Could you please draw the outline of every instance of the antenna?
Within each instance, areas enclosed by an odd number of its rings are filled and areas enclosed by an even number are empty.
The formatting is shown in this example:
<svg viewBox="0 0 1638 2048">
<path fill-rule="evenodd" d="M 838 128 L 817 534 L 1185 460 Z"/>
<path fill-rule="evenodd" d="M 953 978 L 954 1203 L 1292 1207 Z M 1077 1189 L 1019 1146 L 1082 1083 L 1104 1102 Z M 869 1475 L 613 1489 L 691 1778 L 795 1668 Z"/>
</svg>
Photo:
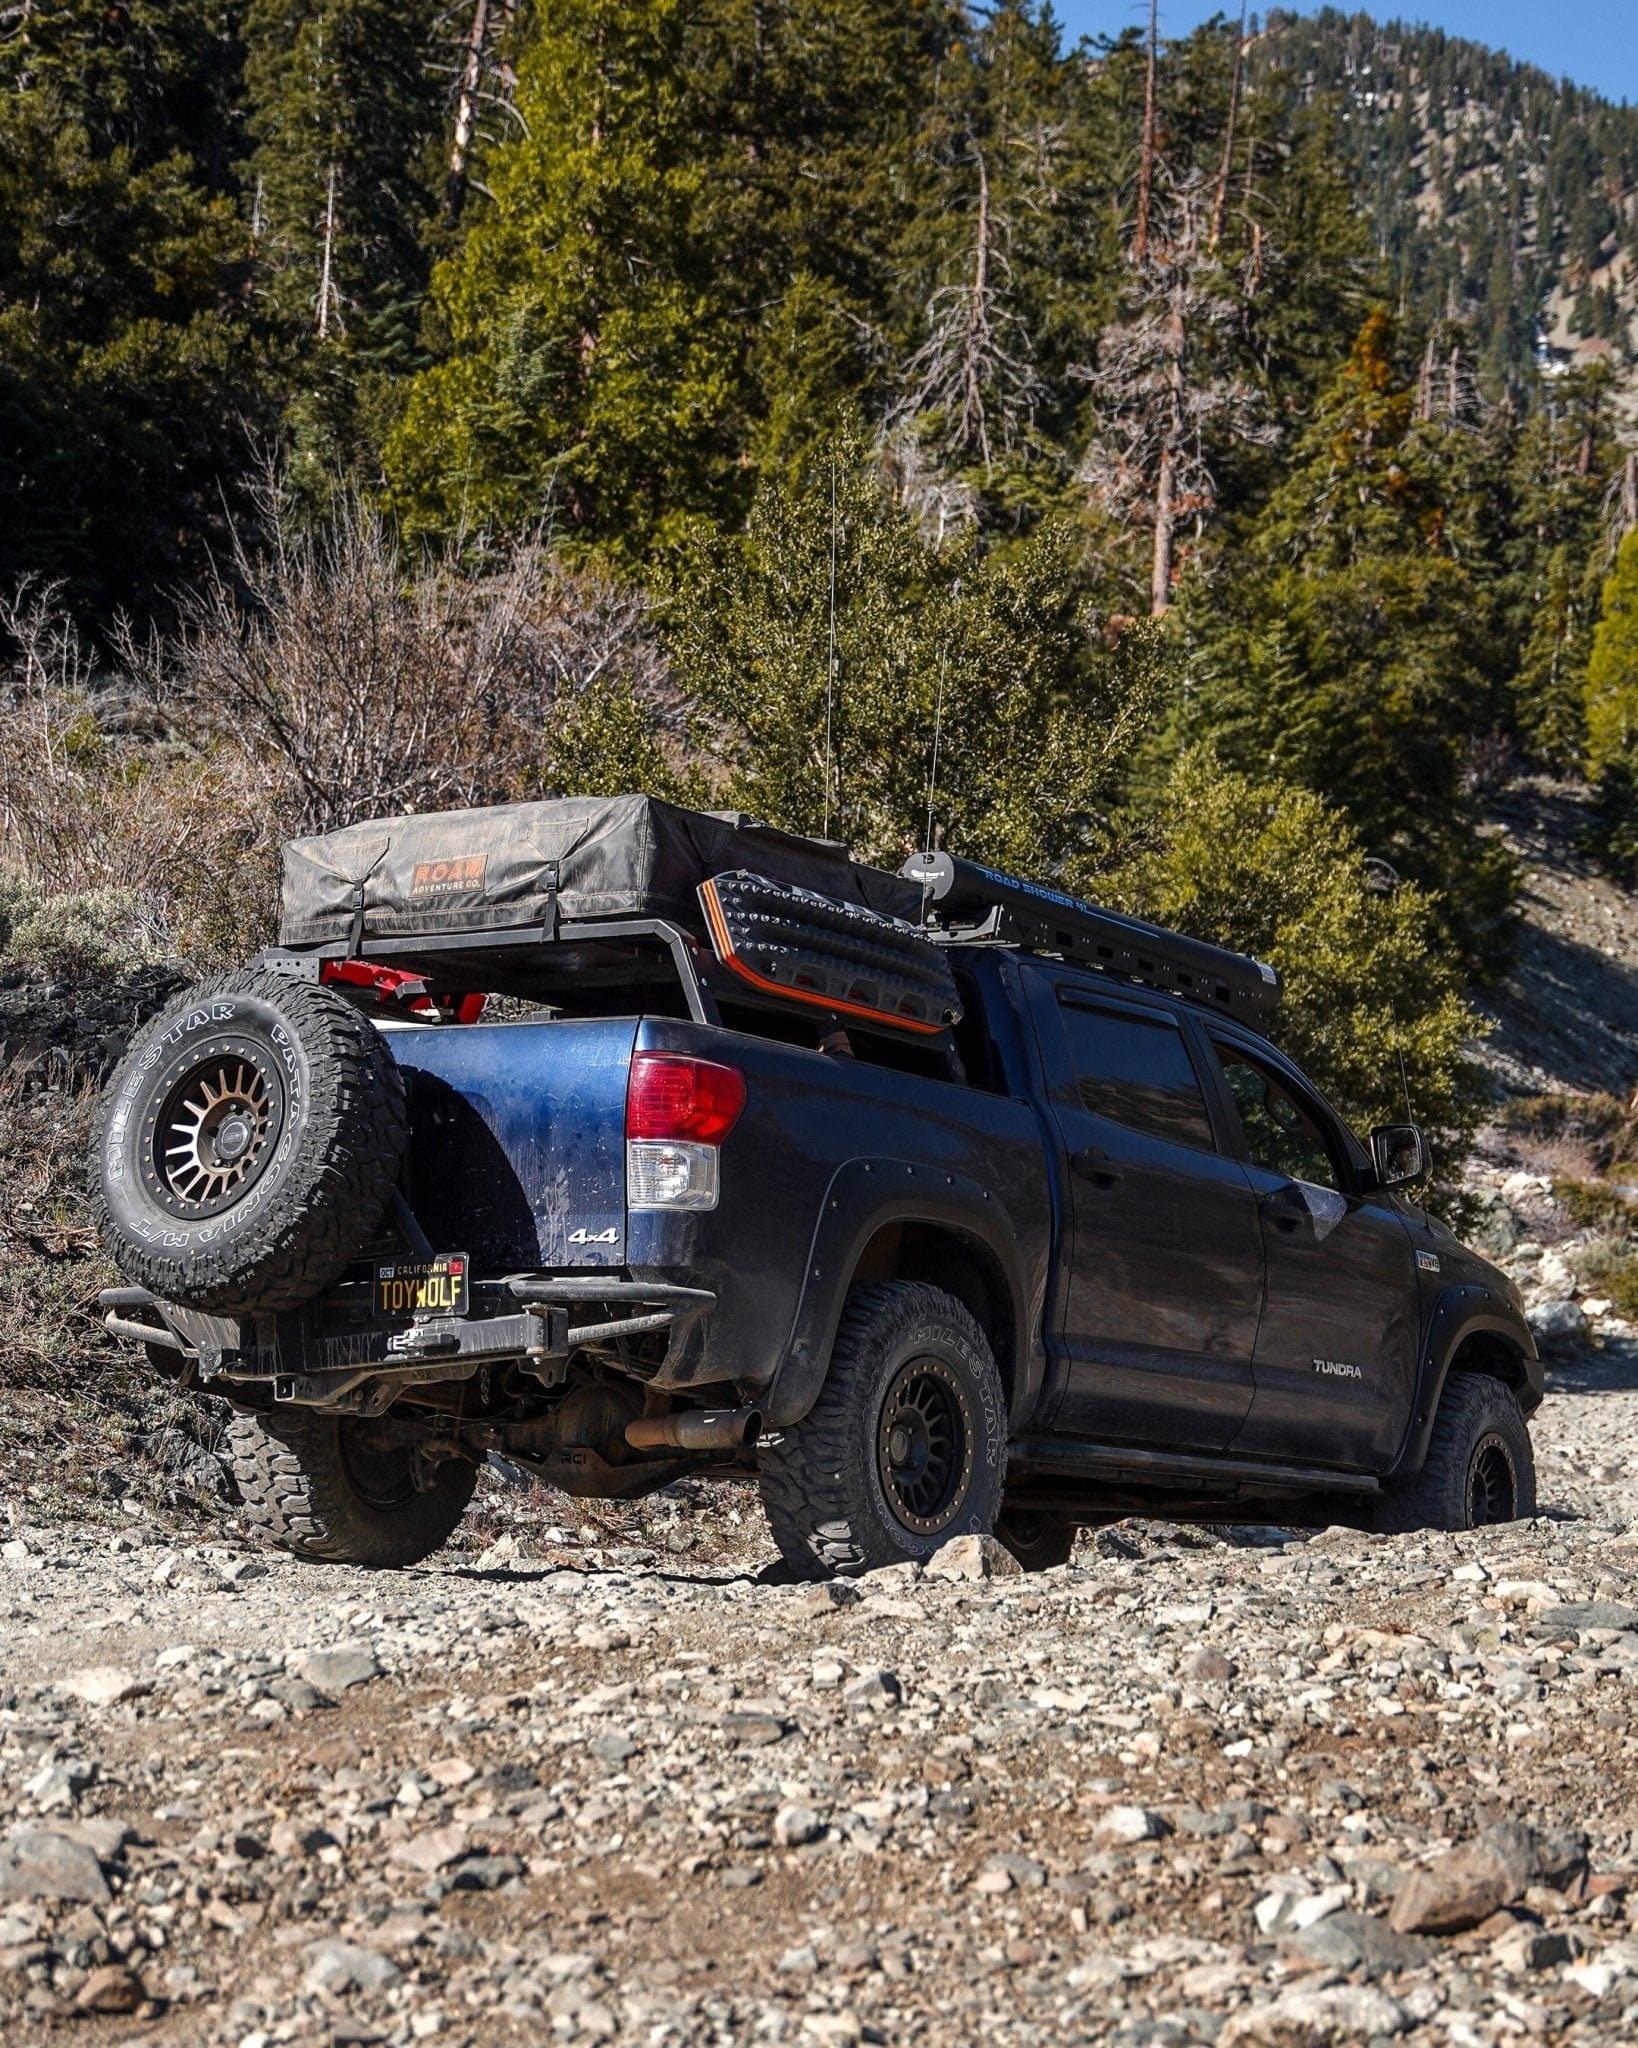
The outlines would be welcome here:
<svg viewBox="0 0 1638 2048">
<path fill-rule="evenodd" d="M 1398 1018 L 1396 1007 L 1390 999 L 1389 1010 L 1394 1030 L 1394 1044 L 1404 1103 L 1407 1123 L 1413 1124 L 1417 1121 L 1413 1110 L 1408 1078 L 1408 1070 L 1404 1048 L 1404 1034 Z"/>
<path fill-rule="evenodd" d="M 832 801 L 833 718 L 837 661 L 836 644 L 836 583 L 838 526 L 836 453 L 833 445 L 831 456 L 831 525 L 829 558 L 828 643 L 824 754 L 824 812 L 823 837 L 829 840 Z"/>
<path fill-rule="evenodd" d="M 931 765 L 929 781 L 925 851 L 929 856 L 933 852 L 934 815 L 943 707 L 948 659 L 948 646 L 947 642 L 942 650 L 936 701 Z"/>
</svg>

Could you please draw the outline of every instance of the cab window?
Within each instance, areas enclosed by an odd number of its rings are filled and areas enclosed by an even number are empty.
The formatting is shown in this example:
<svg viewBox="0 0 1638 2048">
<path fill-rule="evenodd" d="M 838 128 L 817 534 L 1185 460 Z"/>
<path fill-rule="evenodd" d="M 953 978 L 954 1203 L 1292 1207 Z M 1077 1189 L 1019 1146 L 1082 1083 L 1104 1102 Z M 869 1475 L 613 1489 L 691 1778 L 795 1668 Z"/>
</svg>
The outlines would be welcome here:
<svg viewBox="0 0 1638 2048">
<path fill-rule="evenodd" d="M 1341 1192 L 1342 1179 L 1332 1146 L 1313 1113 L 1293 1095 L 1273 1071 L 1263 1067 L 1240 1048 L 1214 1039 L 1213 1045 L 1238 1114 L 1251 1163 L 1263 1171 Z"/>
<path fill-rule="evenodd" d="M 1215 1147 L 1205 1098 L 1182 1034 L 1173 1021 L 1087 1002 L 1068 990 L 1060 990 L 1059 1012 L 1070 1059 L 1071 1099 L 1085 1109 L 1140 1132 L 1207 1151 Z"/>
</svg>

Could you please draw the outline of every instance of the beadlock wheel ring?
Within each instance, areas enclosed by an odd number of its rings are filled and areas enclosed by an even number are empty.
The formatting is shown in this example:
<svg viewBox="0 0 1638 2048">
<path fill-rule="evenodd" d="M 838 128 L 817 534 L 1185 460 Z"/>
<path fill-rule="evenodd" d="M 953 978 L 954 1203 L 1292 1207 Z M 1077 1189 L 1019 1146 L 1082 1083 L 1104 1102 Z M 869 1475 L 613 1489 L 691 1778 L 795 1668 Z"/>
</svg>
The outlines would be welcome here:
<svg viewBox="0 0 1638 2048">
<path fill-rule="evenodd" d="M 241 1201 L 266 1170 L 276 1153 L 285 1118 L 285 1093 L 276 1066 L 253 1041 L 235 1036 L 215 1039 L 191 1055 L 185 1068 L 164 1093 L 142 1145 L 141 1174 L 151 1196 L 170 1213 L 187 1220 L 213 1216 Z"/>
<path fill-rule="evenodd" d="M 976 1431 L 970 1401 L 957 1376 L 941 1358 L 920 1355 L 904 1362 L 893 1376 L 883 1401 L 877 1431 L 877 1472 L 890 1512 L 904 1527 L 922 1535 L 936 1534 L 954 1521 L 968 1497 L 974 1468 Z"/>
<path fill-rule="evenodd" d="M 1500 1436 L 1491 1434 L 1483 1437 L 1473 1452 L 1468 1471 L 1468 1527 L 1476 1528 L 1517 1519 L 1518 1481 L 1510 1452 Z"/>
</svg>

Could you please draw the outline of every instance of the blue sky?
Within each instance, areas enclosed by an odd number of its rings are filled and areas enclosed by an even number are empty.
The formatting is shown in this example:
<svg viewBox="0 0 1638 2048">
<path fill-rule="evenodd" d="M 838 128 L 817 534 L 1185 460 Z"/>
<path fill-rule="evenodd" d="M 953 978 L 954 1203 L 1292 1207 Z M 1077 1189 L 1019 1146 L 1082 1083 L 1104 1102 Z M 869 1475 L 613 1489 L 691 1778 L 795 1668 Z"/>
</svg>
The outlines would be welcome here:
<svg viewBox="0 0 1638 2048">
<path fill-rule="evenodd" d="M 1378 19 L 1424 20 L 1450 33 L 1506 50 L 1513 57 L 1597 90 L 1613 100 L 1638 103 L 1638 0 L 1559 0 L 1557 5 L 1543 6 L 1539 0 L 1422 0 L 1422 4 L 1365 6 Z M 1055 9 L 1070 38 L 1083 34 L 1112 33 L 1147 20 L 1147 0 L 1055 0 Z M 1182 35 L 1214 13 L 1231 11 L 1190 0 L 1161 0 L 1161 32 Z M 1359 0 L 1337 0 L 1348 12 L 1359 11 Z"/>
</svg>

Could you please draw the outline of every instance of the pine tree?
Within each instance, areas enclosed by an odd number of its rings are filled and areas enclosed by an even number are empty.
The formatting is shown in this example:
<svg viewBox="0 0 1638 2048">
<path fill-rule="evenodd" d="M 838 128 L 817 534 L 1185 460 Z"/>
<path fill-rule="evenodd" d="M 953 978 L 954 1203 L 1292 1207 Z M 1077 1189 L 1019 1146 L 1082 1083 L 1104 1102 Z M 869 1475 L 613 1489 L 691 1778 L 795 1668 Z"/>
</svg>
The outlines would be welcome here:
<svg viewBox="0 0 1638 2048">
<path fill-rule="evenodd" d="M 726 799 L 796 830 L 845 837 L 860 854 L 897 865 L 928 833 L 959 851 L 1045 875 L 1102 844 L 1098 821 L 1154 697 L 1156 650 L 1146 628 L 1134 629 L 1110 652 L 1090 632 L 1073 532 L 1056 524 L 1004 553 L 983 554 L 969 534 L 938 547 L 892 501 L 857 419 L 828 451 L 814 452 L 794 483 L 768 482 L 759 489 L 743 536 L 722 536 L 681 566 L 668 618 L 677 676 L 724 757 Z"/>
<path fill-rule="evenodd" d="M 1595 776 L 1638 749 L 1638 531 L 1627 534 L 1602 589 L 1600 613 L 1587 670 L 1586 702 L 1588 770 Z"/>
<path fill-rule="evenodd" d="M 422 240 L 434 205 L 433 155 L 441 128 L 440 94 L 428 68 L 435 0 L 247 0 L 245 80 L 254 148 L 244 177 L 257 257 L 257 289 L 291 332 L 338 340 L 377 321 L 423 278 Z"/>
<path fill-rule="evenodd" d="M 1452 933 L 1474 961 L 1496 959 L 1512 874 L 1508 861 L 1478 837 L 1462 779 L 1470 745 L 1484 726 L 1493 694 L 1485 664 L 1485 595 L 1450 547 L 1450 507 L 1414 426 L 1414 389 L 1394 365 L 1392 324 L 1380 312 L 1370 317 L 1296 453 L 1295 463 L 1234 558 L 1185 605 L 1190 692 L 1180 720 L 1184 733 L 1215 739 L 1231 766 L 1275 774 L 1322 794 L 1345 809 L 1371 853 L 1425 886 L 1446 891 L 1442 909 Z"/>
<path fill-rule="evenodd" d="M 246 433 L 268 419 L 266 376 L 242 309 L 243 246 L 232 208 L 232 155 L 236 139 L 234 10 L 222 0 L 108 7 L 99 0 L 60 0 L 60 5 L 9 10 L 0 23 L 0 547 L 6 571 L 66 579 L 74 603 L 105 621 L 118 606 L 146 614 L 196 562 L 236 492 Z"/>
<path fill-rule="evenodd" d="M 380 386 L 414 366 L 420 306 L 428 273 L 427 241 L 442 198 L 443 92 L 429 64 L 439 0 L 246 0 L 244 76 L 253 149 L 243 171 L 243 207 L 254 258 L 253 291 L 258 320 L 274 334 L 288 366 L 285 425 L 293 446 L 292 484 L 314 499 L 326 497 L 341 472 L 370 469 L 384 411 L 392 410 Z"/>
<path fill-rule="evenodd" d="M 752 374 L 759 326 L 804 277 L 839 304 L 879 286 L 879 223 L 866 218 L 872 203 L 893 204 L 882 151 L 890 151 L 903 100 L 921 81 L 936 22 L 914 4 L 821 6 L 818 0 L 776 10 L 734 0 L 707 20 L 682 0 L 571 0 L 540 13 L 518 59 L 516 101 L 523 132 L 493 152 L 490 202 L 434 282 L 444 359 L 417 380 L 387 458 L 396 503 L 415 526 L 552 520 L 559 531 L 632 557 L 681 538 L 692 522 L 742 511 L 750 480 L 739 459 L 765 406 Z"/>
<path fill-rule="evenodd" d="M 1014 531 L 1054 508 L 1071 463 L 1079 398 L 1067 368 L 1084 353 L 1085 328 L 1102 317 L 1106 298 L 1100 205 L 1107 192 L 1111 127 L 1093 100 L 1084 68 L 1062 53 L 1055 23 L 1041 9 L 1012 0 L 968 21 L 938 67 L 937 90 L 927 97 L 909 156 L 914 206 L 890 262 L 888 341 L 894 358 L 883 383 L 883 441 L 891 453 L 901 497 L 934 529 L 975 520 Z"/>
<path fill-rule="evenodd" d="M 1163 164 L 1152 182 L 1142 259 L 1134 231 L 1132 301 L 1125 319 L 1106 328 L 1098 340 L 1095 362 L 1083 371 L 1095 417 L 1092 440 L 1077 473 L 1098 509 L 1142 527 L 1149 537 L 1149 610 L 1159 618 L 1172 603 L 1177 535 L 1190 519 L 1198 525 L 1216 508 L 1217 488 L 1210 452 L 1221 446 L 1272 442 L 1277 431 L 1257 386 L 1236 368 L 1223 340 L 1234 325 L 1235 300 L 1209 244 L 1210 192 L 1196 173 L 1178 181 Z"/>
<path fill-rule="evenodd" d="M 1603 515 L 1612 477 L 1622 466 L 1614 437 L 1609 372 L 1597 369 L 1569 373 L 1549 390 L 1520 429 L 1509 481 L 1510 529 L 1494 552 L 1507 586 L 1509 630 L 1519 648 L 1508 688 L 1508 723 L 1525 758 L 1564 773 L 1582 765 L 1586 739 L 1586 681 L 1602 581 L 1612 558 Z"/>
</svg>

